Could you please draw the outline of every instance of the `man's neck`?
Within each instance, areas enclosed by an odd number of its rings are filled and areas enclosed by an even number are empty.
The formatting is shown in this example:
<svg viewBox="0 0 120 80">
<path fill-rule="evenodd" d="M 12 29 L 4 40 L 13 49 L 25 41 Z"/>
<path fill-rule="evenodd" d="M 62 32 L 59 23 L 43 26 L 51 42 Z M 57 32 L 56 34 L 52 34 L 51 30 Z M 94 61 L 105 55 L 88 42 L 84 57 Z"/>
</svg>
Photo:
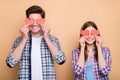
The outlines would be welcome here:
<svg viewBox="0 0 120 80">
<path fill-rule="evenodd" d="M 32 37 L 37 38 L 43 35 L 40 34 L 42 33 L 32 33 Z"/>
</svg>

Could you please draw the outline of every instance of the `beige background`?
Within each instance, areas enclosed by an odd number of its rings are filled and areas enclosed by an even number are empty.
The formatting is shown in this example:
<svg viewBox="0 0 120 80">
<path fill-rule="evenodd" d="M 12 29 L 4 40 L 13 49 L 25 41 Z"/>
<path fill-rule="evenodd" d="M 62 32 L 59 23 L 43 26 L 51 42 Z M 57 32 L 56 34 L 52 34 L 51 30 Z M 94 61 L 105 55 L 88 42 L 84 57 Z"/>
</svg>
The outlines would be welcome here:
<svg viewBox="0 0 120 80">
<path fill-rule="evenodd" d="M 87 21 L 90 20 L 94 21 L 98 26 L 101 32 L 101 35 L 103 39 L 103 45 L 104 45 L 110 48 L 112 55 L 112 61 L 113 59 L 112 65 L 112 69 L 109 76 L 110 76 L 111 80 L 120 80 L 120 68 L 119 70 L 120 62 L 119 64 L 120 58 L 120 47 L 119 49 L 120 41 L 120 0 L 1 0 L 0 3 L 0 80 L 17 80 L 18 69 L 18 65 L 14 68 L 11 69 L 6 66 L 6 62 L 5 61 L 13 42 L 14 41 L 16 37 L 20 35 L 19 31 L 22 26 L 24 25 L 25 13 L 26 8 L 27 8 L 32 5 L 36 4 L 42 6 L 43 8 L 46 12 L 46 24 L 50 26 L 51 30 L 51 34 L 52 34 L 58 37 L 61 44 L 61 47 L 64 51 L 66 55 L 67 59 L 66 63 L 63 65 L 59 65 L 55 64 L 56 68 L 57 78 L 57 80 L 73 80 L 74 74 L 72 67 L 71 60 L 71 50 L 76 47 L 77 47 L 78 43 L 79 36 L 79 32 L 82 24 Z"/>
</svg>

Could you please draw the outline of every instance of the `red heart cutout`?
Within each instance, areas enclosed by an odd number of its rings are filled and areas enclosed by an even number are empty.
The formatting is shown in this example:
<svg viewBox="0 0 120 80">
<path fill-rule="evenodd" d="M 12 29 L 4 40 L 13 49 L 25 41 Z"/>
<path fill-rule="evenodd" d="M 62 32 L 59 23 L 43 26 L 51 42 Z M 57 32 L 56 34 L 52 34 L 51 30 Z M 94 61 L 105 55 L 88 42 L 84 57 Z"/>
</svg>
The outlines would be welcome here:
<svg viewBox="0 0 120 80">
<path fill-rule="evenodd" d="M 36 23 L 40 24 L 44 24 L 45 23 L 45 19 L 38 19 L 37 18 Z"/>
<path fill-rule="evenodd" d="M 31 25 L 35 22 L 34 21 L 28 18 L 25 19 L 25 24 L 27 25 Z"/>
<path fill-rule="evenodd" d="M 99 30 L 92 30 L 91 34 L 94 36 L 100 35 L 98 34 L 100 33 Z"/>
<path fill-rule="evenodd" d="M 88 36 L 89 35 L 89 31 L 87 30 L 82 30 L 80 34 L 84 36 Z"/>
</svg>

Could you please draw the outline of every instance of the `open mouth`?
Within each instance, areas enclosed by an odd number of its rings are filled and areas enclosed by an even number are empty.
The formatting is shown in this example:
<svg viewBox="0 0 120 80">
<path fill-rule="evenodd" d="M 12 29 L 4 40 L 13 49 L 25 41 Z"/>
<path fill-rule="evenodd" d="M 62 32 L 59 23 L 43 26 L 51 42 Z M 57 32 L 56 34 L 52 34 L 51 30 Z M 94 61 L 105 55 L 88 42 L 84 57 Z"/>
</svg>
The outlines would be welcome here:
<svg viewBox="0 0 120 80">
<path fill-rule="evenodd" d="M 38 29 L 39 27 L 39 25 L 32 25 L 31 28 L 34 29 Z"/>
<path fill-rule="evenodd" d="M 88 40 L 86 41 L 90 42 L 94 40 L 93 38 L 86 39 Z"/>
</svg>

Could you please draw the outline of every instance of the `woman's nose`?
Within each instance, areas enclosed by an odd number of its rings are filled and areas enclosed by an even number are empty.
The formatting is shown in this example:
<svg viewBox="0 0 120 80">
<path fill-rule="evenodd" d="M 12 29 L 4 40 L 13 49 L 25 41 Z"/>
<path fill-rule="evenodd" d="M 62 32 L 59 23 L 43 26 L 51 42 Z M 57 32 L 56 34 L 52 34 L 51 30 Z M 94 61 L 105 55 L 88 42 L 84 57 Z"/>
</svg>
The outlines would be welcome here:
<svg viewBox="0 0 120 80">
<path fill-rule="evenodd" d="M 90 31 L 88 36 L 91 37 L 92 35 Z"/>
<path fill-rule="evenodd" d="M 33 22 L 34 25 L 37 25 L 37 23 L 35 19 Z"/>
</svg>

